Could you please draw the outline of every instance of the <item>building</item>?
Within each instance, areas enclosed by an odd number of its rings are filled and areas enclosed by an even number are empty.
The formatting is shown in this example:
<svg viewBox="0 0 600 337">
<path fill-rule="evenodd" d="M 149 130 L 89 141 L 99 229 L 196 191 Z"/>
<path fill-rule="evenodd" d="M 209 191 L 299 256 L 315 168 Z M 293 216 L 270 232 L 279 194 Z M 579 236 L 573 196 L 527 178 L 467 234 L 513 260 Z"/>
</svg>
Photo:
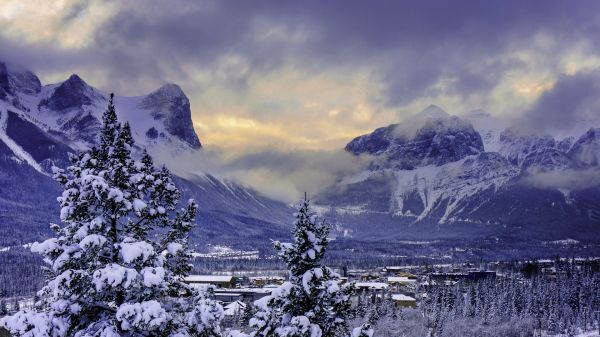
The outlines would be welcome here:
<svg viewBox="0 0 600 337">
<path fill-rule="evenodd" d="M 244 300 L 244 297 L 242 293 L 238 292 L 223 292 L 219 291 L 214 293 L 214 299 L 224 304 L 237 302 L 240 301 Z"/>
<path fill-rule="evenodd" d="M 378 291 L 382 291 L 387 290 L 388 286 L 388 284 L 381 282 L 358 282 L 354 284 L 358 292 L 367 290 Z"/>
<path fill-rule="evenodd" d="M 372 272 L 374 273 L 365 273 L 359 276 L 359 279 L 362 281 L 366 281 L 366 282 L 370 281 L 374 281 L 380 279 L 381 277 L 378 273 Z"/>
<path fill-rule="evenodd" d="M 257 277 L 250 277 L 249 280 L 251 285 L 259 287 L 262 287 L 266 285 L 273 285 L 271 284 L 280 285 L 285 281 L 285 278 L 281 276 L 259 276 Z"/>
<path fill-rule="evenodd" d="M 496 277 L 496 272 L 492 271 L 470 271 L 468 272 L 462 272 L 440 273 L 433 273 L 429 275 L 430 280 L 439 282 L 442 281 L 457 281 L 462 280 L 473 281 L 477 281 L 485 279 L 492 279 Z"/>
<path fill-rule="evenodd" d="M 257 300 L 271 294 L 273 289 L 265 288 L 235 288 L 237 289 L 220 288 L 214 292 L 215 299 L 224 303 L 231 303 L 237 301 L 252 303 Z"/>
<path fill-rule="evenodd" d="M 243 302 L 238 300 L 239 301 L 235 301 L 228 304 L 223 307 L 223 314 L 226 316 L 233 316 L 238 315 L 242 313 L 246 307 L 247 304 Z"/>
<path fill-rule="evenodd" d="M 408 307 L 412 308 L 416 308 L 417 304 L 416 299 L 412 297 L 406 295 L 400 294 L 392 294 L 392 299 L 397 307 L 402 308 L 408 308 Z"/>
<path fill-rule="evenodd" d="M 467 277 L 468 279 L 473 281 L 485 279 L 493 279 L 497 276 L 496 272 L 492 271 L 469 271 Z"/>
<path fill-rule="evenodd" d="M 236 284 L 235 277 L 231 276 L 209 275 L 192 275 L 185 277 L 184 282 L 192 285 L 213 285 L 218 288 L 234 288 Z"/>
<path fill-rule="evenodd" d="M 407 266 L 387 266 L 382 268 L 382 272 L 386 274 L 388 276 L 406 276 L 405 274 L 417 273 L 421 272 L 422 267 L 420 266 L 409 265 Z"/>
<path fill-rule="evenodd" d="M 417 281 L 415 277 L 415 279 L 404 276 L 398 276 L 396 277 L 389 277 L 388 276 L 387 281 L 389 285 L 400 285 L 407 286 L 409 285 L 416 284 Z"/>
<path fill-rule="evenodd" d="M 388 277 L 387 280 L 388 285 L 395 291 L 399 292 L 401 291 L 405 292 L 406 291 L 412 291 L 416 290 L 417 286 L 417 280 L 404 276 L 396 276 L 392 277 Z"/>
</svg>

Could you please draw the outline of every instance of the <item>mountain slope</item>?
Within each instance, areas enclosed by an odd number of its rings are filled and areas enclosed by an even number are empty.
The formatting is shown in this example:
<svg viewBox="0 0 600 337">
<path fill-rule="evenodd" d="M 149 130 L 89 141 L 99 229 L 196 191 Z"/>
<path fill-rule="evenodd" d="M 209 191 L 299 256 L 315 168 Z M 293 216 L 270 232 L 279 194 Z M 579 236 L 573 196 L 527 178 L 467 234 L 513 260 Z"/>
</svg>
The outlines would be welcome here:
<svg viewBox="0 0 600 337">
<path fill-rule="evenodd" d="M 77 75 L 72 75 L 62 83 L 42 86 L 36 76 L 28 71 L 12 68 L 0 63 L 0 178 L 0 233 L 4 234 L 0 246 L 28 243 L 50 235 L 49 222 L 58 222 L 58 205 L 55 201 L 61 190 L 50 176 L 52 166 L 67 167 L 69 153 L 88 149 L 96 143 L 102 114 L 106 107 L 108 98 L 106 94 L 90 86 Z M 268 238 L 281 237 L 286 234 L 289 212 L 287 205 L 267 198 L 257 192 L 230 181 L 217 178 L 209 174 L 199 174 L 190 179 L 174 177 L 182 193 L 182 200 L 193 198 L 199 201 L 198 225 L 192 232 L 193 243 L 203 245 L 210 243 L 227 243 L 245 246 L 249 245 L 248 238 L 255 238 L 251 242 L 268 244 Z M 115 97 L 115 104 L 120 120 L 129 122 L 138 149 L 160 146 L 175 157 L 182 152 L 199 151 L 202 147 L 192 125 L 189 100 L 178 85 L 168 84 L 145 96 L 133 97 Z"/>
<path fill-rule="evenodd" d="M 477 154 L 485 150 L 480 136 L 474 129 L 471 124 L 455 116 L 439 116 L 439 108 L 432 106 L 424 111 L 424 116 L 413 121 L 410 126 L 403 124 L 393 124 L 376 130 L 372 133 L 358 137 L 348 143 L 345 149 L 355 155 L 365 154 L 376 155 L 380 160 L 376 164 L 382 167 L 391 167 L 403 170 L 422 166 L 433 165 L 438 166 L 465 158 L 467 156 Z"/>
<path fill-rule="evenodd" d="M 409 121 L 377 129 L 373 133 L 355 138 L 346 146 L 346 150 L 354 155 L 370 154 L 373 158 L 368 170 L 351 177 L 345 177 L 329 191 L 319 196 L 317 201 L 326 214 L 347 226 L 357 235 L 386 238 L 394 237 L 401 238 L 407 237 L 430 238 L 434 229 L 436 237 L 453 237 L 458 231 L 466 238 L 504 234 L 525 237 L 564 238 L 567 234 L 585 239 L 600 238 L 600 222 L 598 216 L 600 205 L 600 180 L 591 181 L 583 187 L 572 184 L 559 186 L 553 179 L 562 175 L 574 175 L 598 166 L 599 133 L 592 129 L 568 146 L 550 136 L 525 135 L 495 127 L 491 116 L 480 111 L 467 114 L 483 131 L 484 137 L 465 119 L 443 113 L 436 107 L 433 117 L 430 107 Z"/>
</svg>

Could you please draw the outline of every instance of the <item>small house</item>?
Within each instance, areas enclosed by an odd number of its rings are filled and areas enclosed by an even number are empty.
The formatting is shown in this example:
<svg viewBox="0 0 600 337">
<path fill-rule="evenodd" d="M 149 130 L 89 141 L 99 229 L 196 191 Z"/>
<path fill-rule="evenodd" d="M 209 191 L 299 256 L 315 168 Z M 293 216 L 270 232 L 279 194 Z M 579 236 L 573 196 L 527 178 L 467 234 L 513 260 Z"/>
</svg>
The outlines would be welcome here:
<svg viewBox="0 0 600 337">
<path fill-rule="evenodd" d="M 192 286 L 197 285 L 212 285 L 218 288 L 234 288 L 236 283 L 235 279 L 232 275 L 227 276 L 227 275 L 223 276 L 219 275 L 192 275 L 185 277 L 184 281 Z"/>
<path fill-rule="evenodd" d="M 392 299 L 397 307 L 402 308 L 416 308 L 417 304 L 415 298 L 406 295 L 400 294 L 392 294 Z"/>
</svg>

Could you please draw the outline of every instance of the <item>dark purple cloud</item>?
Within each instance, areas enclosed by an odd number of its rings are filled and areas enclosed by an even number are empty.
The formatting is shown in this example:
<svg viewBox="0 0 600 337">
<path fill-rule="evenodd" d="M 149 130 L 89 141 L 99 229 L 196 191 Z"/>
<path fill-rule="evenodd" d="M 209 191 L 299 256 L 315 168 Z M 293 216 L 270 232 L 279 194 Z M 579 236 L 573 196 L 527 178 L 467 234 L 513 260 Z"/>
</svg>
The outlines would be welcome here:
<svg viewBox="0 0 600 337">
<path fill-rule="evenodd" d="M 535 34 L 546 34 L 561 42 L 557 47 L 562 48 L 582 40 L 593 41 L 600 33 L 600 3 L 593 1 L 572 2 L 568 1 L 487 1 L 469 0 L 447 1 L 315 1 L 216 1 L 194 6 L 186 2 L 186 10 L 171 16 L 169 12 L 150 18 L 139 14 L 140 8 L 123 12 L 99 31 L 98 43 L 102 48 L 115 49 L 113 67 L 143 73 L 149 69 L 160 70 L 162 64 L 171 62 L 174 69 L 182 58 L 209 67 L 223 54 L 236 53 L 244 56 L 250 64 L 252 72 L 266 72 L 285 64 L 302 67 L 306 71 L 321 71 L 329 66 L 342 64 L 374 66 L 381 73 L 385 86 L 385 103 L 393 106 L 406 104 L 415 98 L 432 93 L 430 88 L 442 78 L 453 78 L 456 84 L 451 90 L 464 95 L 485 91 L 494 87 L 505 71 L 519 64 L 509 59 L 508 52 L 529 46 Z M 285 40 L 256 41 L 256 25 L 261 22 L 277 27 L 283 27 L 288 32 L 307 32 L 307 39 L 299 42 Z"/>
<path fill-rule="evenodd" d="M 555 85 L 550 89 L 544 92 L 534 104 L 528 109 L 523 114 L 515 123 L 515 127 L 529 131 L 534 130 L 549 133 L 562 130 L 567 130 L 579 122 L 587 120 L 600 120 L 600 69 L 588 72 L 580 72 L 573 75 L 564 75 L 559 77 Z"/>
</svg>

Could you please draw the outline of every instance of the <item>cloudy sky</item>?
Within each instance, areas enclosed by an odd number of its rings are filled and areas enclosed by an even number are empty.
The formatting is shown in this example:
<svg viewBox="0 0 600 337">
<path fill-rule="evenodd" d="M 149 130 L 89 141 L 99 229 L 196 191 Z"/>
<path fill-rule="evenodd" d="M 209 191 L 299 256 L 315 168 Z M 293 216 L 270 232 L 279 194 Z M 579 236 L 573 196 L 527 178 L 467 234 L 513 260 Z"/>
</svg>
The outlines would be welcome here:
<svg viewBox="0 0 600 337">
<path fill-rule="evenodd" d="M 600 1 L 588 1 L 346 1 L 80 1 L 74 0 L 42 1 L 4 0 L 0 6 L 0 57 L 32 68 L 47 83 L 64 80 L 70 73 L 78 73 L 92 85 L 123 95 L 144 94 L 166 82 L 179 83 L 191 99 L 195 126 L 204 144 L 225 147 L 257 147 L 272 146 L 293 148 L 332 149 L 341 147 L 351 138 L 379 126 L 399 121 L 433 103 L 456 115 L 479 107 L 495 115 L 512 117 L 528 112 L 536 118 L 551 113 L 550 127 L 562 124 L 572 109 L 588 109 L 579 103 L 562 100 L 589 100 L 590 90 L 597 89 L 600 63 Z M 576 96 L 570 92 L 581 88 L 583 92 Z"/>
<path fill-rule="evenodd" d="M 505 0 L 401 1 L 308 0 L 304 1 L 151 1 L 3 0 L 0 9 L 0 59 L 21 64 L 37 72 L 45 83 L 63 81 L 70 73 L 77 73 L 93 86 L 122 95 L 142 95 L 167 82 L 179 83 L 190 98 L 195 127 L 206 148 L 309 150 L 331 150 L 341 148 L 352 138 L 378 127 L 406 119 L 430 104 L 435 104 L 456 115 L 479 108 L 498 116 L 546 130 L 562 128 L 579 119 L 597 115 L 600 107 L 600 1 Z"/>
</svg>

